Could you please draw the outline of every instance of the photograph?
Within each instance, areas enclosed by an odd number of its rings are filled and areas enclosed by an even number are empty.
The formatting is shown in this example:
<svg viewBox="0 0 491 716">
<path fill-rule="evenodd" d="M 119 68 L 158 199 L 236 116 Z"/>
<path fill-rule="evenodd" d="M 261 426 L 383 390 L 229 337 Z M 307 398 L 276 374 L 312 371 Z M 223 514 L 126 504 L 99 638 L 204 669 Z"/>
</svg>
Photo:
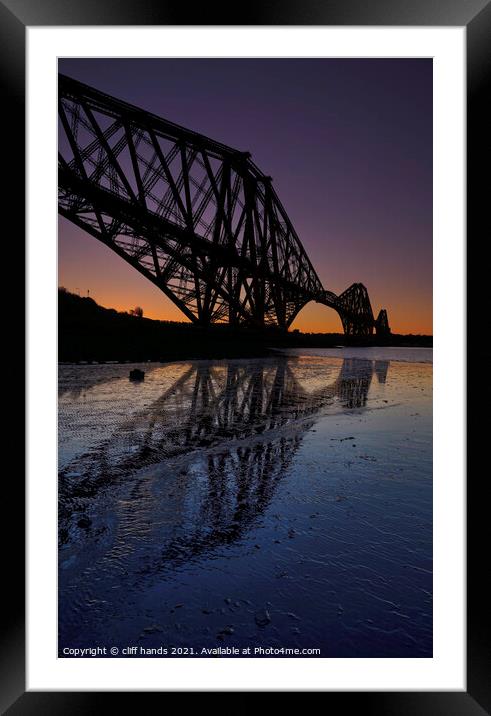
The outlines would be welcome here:
<svg viewBox="0 0 491 716">
<path fill-rule="evenodd" d="M 0 713 L 15 716 L 106 713 L 109 708 L 152 712 L 182 693 L 316 693 L 331 712 L 349 710 L 375 716 L 491 716 L 488 600 L 482 585 L 490 528 L 481 460 L 489 436 L 482 373 L 491 358 L 485 341 L 489 300 L 487 142 L 490 124 L 489 99 L 491 0 L 454 0 L 430 4 L 385 0 L 367 5 L 354 0 L 236 6 L 188 6 L 153 0 L 71 3 L 0 0 L 0 56 L 6 177 L 3 202 L 24 272 L 20 279 L 25 336 L 9 342 L 7 387 L 24 408 L 24 429 L 9 430 L 9 439 L 24 435 L 6 483 L 5 602 L 0 661 Z M 14 346 L 25 356 L 24 393 L 20 397 Z"/>
<path fill-rule="evenodd" d="M 431 658 L 433 654 L 433 58 L 162 58 L 58 57 L 58 658 Z"/>
</svg>

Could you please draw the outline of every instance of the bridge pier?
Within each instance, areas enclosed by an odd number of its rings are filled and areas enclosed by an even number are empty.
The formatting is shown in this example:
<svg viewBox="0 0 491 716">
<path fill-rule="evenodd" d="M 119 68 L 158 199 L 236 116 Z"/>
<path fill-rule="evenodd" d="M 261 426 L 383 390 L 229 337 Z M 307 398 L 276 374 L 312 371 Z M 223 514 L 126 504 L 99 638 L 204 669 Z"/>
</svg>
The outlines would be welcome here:
<svg viewBox="0 0 491 716">
<path fill-rule="evenodd" d="M 342 321 L 345 334 L 357 336 L 369 336 L 373 334 L 374 319 L 370 301 L 366 287 L 360 283 L 354 283 L 339 296 L 337 309 Z"/>
<path fill-rule="evenodd" d="M 366 320 L 362 317 L 358 320 L 339 313 L 342 322 L 344 333 L 345 335 L 356 336 L 371 336 L 373 333 L 373 323 Z"/>
<path fill-rule="evenodd" d="M 391 332 L 390 328 L 386 309 L 381 309 L 378 315 L 377 319 L 375 323 L 376 332 L 377 336 L 388 336 Z"/>
</svg>

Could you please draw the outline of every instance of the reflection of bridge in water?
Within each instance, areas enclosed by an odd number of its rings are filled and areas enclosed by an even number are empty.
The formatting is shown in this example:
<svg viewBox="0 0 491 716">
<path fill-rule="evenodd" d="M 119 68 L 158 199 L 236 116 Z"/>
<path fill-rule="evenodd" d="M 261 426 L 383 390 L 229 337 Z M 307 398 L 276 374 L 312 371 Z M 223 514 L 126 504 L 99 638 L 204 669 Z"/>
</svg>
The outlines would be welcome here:
<svg viewBox="0 0 491 716">
<path fill-rule="evenodd" d="M 257 435 L 317 413 L 329 401 L 337 397 L 346 408 L 360 408 L 365 406 L 374 370 L 380 382 L 385 382 L 388 362 L 377 362 L 345 359 L 337 377 L 331 384 L 310 392 L 303 388 L 296 375 L 295 364 L 287 359 L 281 359 L 272 363 L 229 363 L 226 367 L 218 365 L 194 365 L 168 390 L 152 405 L 150 422 L 143 443 L 143 451 L 148 450 L 162 439 L 171 438 L 175 447 L 191 448 L 211 446 L 218 440 L 241 439 Z M 166 411 L 170 403 L 174 403 L 174 410 L 179 417 L 171 431 L 165 424 Z"/>
<path fill-rule="evenodd" d="M 385 382 L 389 362 L 345 359 L 334 379 L 326 386 L 326 366 L 322 361 L 308 365 L 286 358 L 262 361 L 192 364 L 155 402 L 127 421 L 94 452 L 87 453 L 63 470 L 60 476 L 60 524 L 67 538 L 70 521 L 89 508 L 98 493 L 119 482 L 135 481 L 135 473 L 141 468 L 172 463 L 173 467 L 150 501 L 153 521 L 158 525 L 163 562 L 181 562 L 214 547 L 237 539 L 271 502 L 277 485 L 292 460 L 305 432 L 312 426 L 314 419 L 324 408 L 337 402 L 347 410 L 364 408 L 374 372 L 379 382 Z M 139 493 L 137 489 L 132 493 L 134 504 L 128 503 L 128 509 L 138 509 Z M 316 385 L 310 392 L 301 384 L 304 376 Z M 79 476 L 74 480 L 68 476 L 75 471 Z M 162 510 L 168 515 L 161 520 Z"/>
</svg>

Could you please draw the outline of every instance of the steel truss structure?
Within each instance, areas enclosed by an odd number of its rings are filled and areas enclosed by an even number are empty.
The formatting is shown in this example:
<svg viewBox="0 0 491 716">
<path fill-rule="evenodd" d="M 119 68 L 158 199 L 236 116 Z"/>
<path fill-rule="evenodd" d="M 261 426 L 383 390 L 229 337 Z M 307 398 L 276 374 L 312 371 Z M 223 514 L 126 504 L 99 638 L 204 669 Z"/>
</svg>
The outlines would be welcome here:
<svg viewBox="0 0 491 716">
<path fill-rule="evenodd" d="M 272 185 L 271 177 L 264 175 L 252 161 L 250 153 L 238 151 L 98 91 L 86 85 L 59 74 L 59 213 L 112 249 L 162 290 L 192 322 L 206 325 L 215 322 L 261 326 L 274 325 L 287 329 L 305 304 L 314 300 L 338 311 L 346 334 L 365 335 L 390 332 L 385 309 L 375 321 L 366 287 L 356 282 L 340 295 L 325 290 L 293 226 Z"/>
</svg>

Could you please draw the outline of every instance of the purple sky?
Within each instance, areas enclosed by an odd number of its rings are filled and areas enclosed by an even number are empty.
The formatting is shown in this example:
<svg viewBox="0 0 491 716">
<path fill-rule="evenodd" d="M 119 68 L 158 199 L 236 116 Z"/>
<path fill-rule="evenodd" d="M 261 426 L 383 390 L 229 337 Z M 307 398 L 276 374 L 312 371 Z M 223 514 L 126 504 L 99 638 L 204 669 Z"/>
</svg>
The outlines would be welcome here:
<svg viewBox="0 0 491 716">
<path fill-rule="evenodd" d="M 61 72 L 238 149 L 250 151 L 254 162 L 272 178 L 277 192 L 326 289 L 340 292 L 357 280 L 367 285 L 374 312 L 385 306 L 394 332 L 432 333 L 432 60 L 418 59 L 61 59 L 58 66 Z M 103 245 L 61 218 L 59 224 L 59 281 L 69 289 L 90 295 L 103 305 L 125 310 L 139 304 L 148 317 L 184 320 L 184 316 L 152 284 Z M 300 313 L 293 326 L 305 330 L 341 330 L 336 312 L 312 303 Z"/>
</svg>

